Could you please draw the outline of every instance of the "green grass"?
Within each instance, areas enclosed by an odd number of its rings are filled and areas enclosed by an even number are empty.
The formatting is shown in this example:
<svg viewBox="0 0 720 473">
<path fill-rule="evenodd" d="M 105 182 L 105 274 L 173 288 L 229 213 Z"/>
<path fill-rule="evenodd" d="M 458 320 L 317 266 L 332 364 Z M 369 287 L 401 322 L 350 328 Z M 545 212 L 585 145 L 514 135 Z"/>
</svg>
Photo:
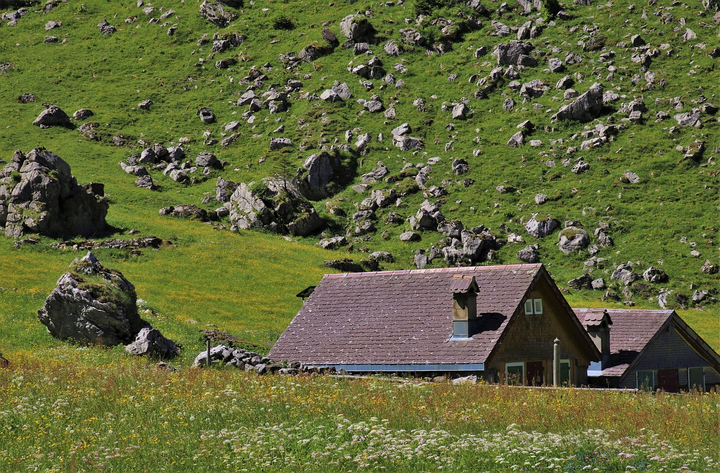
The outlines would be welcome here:
<svg viewBox="0 0 720 473">
<path fill-rule="evenodd" d="M 485 100 L 476 100 L 472 73 L 484 78 L 497 64 L 492 56 L 474 58 L 474 50 L 510 40 L 493 36 L 493 19 L 515 27 L 532 18 L 511 3 L 508 13 L 479 17 L 480 29 L 466 33 L 446 54 L 427 55 L 422 47 L 402 45 L 400 27 L 438 33 L 439 27 L 413 23 L 415 2 L 389 7 L 365 0 L 349 3 L 247 1 L 235 22 L 221 31 L 198 15 L 199 1 L 154 0 L 155 13 L 147 17 L 134 2 L 61 2 L 48 14 L 32 10 L 13 27 L 0 25 L 0 62 L 16 64 L 0 77 L 0 159 L 9 160 L 13 152 L 43 146 L 68 162 L 79 183 L 104 182 L 114 237 L 156 236 L 170 243 L 138 254 L 115 250 L 96 250 L 100 263 L 125 275 L 150 309 L 141 315 L 182 347 L 177 374 L 160 373 L 116 349 L 82 348 L 52 339 L 35 315 L 59 278 L 84 251 L 53 249 L 54 240 L 42 236 L 35 246 L 0 237 L 0 351 L 13 362 L 9 371 L 0 371 L 0 441 L 0 470 L 121 470 L 130 462 L 140 470 L 216 470 L 248 467 L 279 469 L 280 450 L 291 459 L 286 469 L 309 470 L 317 463 L 329 471 L 367 467 L 407 470 L 415 461 L 419 468 L 506 470 L 511 466 L 534 469 L 537 457 L 565 459 L 561 471 L 590 467 L 624 472 L 627 466 L 676 469 L 688 461 L 691 469 L 717 468 L 717 426 L 717 395 L 663 396 L 425 385 L 407 388 L 371 381 L 257 378 L 232 371 L 197 372 L 188 366 L 204 346 L 198 330 L 216 327 L 255 344 L 265 353 L 301 307 L 294 295 L 323 277 L 325 259 L 365 258 L 368 251 L 386 250 L 396 258 L 386 269 L 412 268 L 414 251 L 445 244 L 443 236 L 427 230 L 419 243 L 401 243 L 398 237 L 410 224 L 383 225 L 388 212 L 414 216 L 425 195 L 408 181 L 378 182 L 370 188 L 405 192 L 400 205 L 378 210 L 377 231 L 361 238 L 349 238 L 352 250 L 324 251 L 315 245 L 320 236 L 290 239 L 253 230 L 233 233 L 219 226 L 158 216 L 160 207 L 191 203 L 212 211 L 218 203 L 201 204 L 202 198 L 213 195 L 217 177 L 249 183 L 299 165 L 326 145 L 343 144 L 345 130 L 372 134 L 367 155 L 342 154 L 350 169 L 337 195 L 313 205 L 331 224 L 326 237 L 355 229 L 351 217 L 363 197 L 350 188 L 381 161 L 395 177 L 407 163 L 418 164 L 439 156 L 426 185 L 446 187 L 441 212 L 468 228 L 483 224 L 502 240 L 511 232 L 523 236 L 525 243 L 503 245 L 489 264 L 517 263 L 516 252 L 526 244 L 538 244 L 542 260 L 560 287 L 581 274 L 587 254 L 563 255 L 557 247 L 558 232 L 538 241 L 523 229 L 533 214 L 580 222 L 589 234 L 603 221 L 616 244 L 597 253 L 607 263 L 592 271 L 618 293 L 622 288 L 608 278 L 616 265 L 633 260 L 639 272 L 651 265 L 664 269 L 670 280 L 633 296 L 638 308 L 658 308 L 655 295 L 663 287 L 689 298 L 697 287 L 717 299 L 720 277 L 699 272 L 705 259 L 720 264 L 718 221 L 720 178 L 716 163 L 720 124 L 714 116 L 703 115 L 703 128 L 680 128 L 672 135 L 673 119 L 655 122 L 656 111 L 690 112 L 701 93 L 717 106 L 716 61 L 708 53 L 720 45 L 710 14 L 698 15 L 699 5 L 635 5 L 629 0 L 587 7 L 564 2 L 571 19 L 545 25 L 534 46 L 546 52 L 539 67 L 520 70 L 520 83 L 540 78 L 551 89 L 526 104 L 505 79 Z M 343 44 L 338 22 L 348 14 L 368 11 L 378 35 L 372 50 L 405 86 L 399 89 L 375 79 L 369 91 L 345 67 L 362 59 L 341 46 L 315 61 L 288 70 L 277 57 L 321 41 L 323 27 L 329 27 Z M 161 189 L 154 192 L 136 188 L 117 163 L 153 143 L 177 145 L 182 137 L 188 158 L 210 150 L 229 165 L 186 187 L 151 170 Z M 648 109 L 643 125 L 632 125 L 616 112 L 588 124 L 550 121 L 564 101 L 554 85 L 564 74 L 579 77 L 574 87 L 582 94 L 596 81 L 624 96 L 610 107 L 641 97 Z M 302 92 L 291 95 L 288 113 L 257 112 L 252 125 L 239 119 L 246 109 L 231 104 L 248 88 L 240 82 L 255 66 L 269 77 L 258 94 L 293 79 L 303 82 Z M 69 114 L 80 108 L 92 109 L 101 141 L 86 141 L 76 130 L 34 127 L 43 102 L 55 103 Z M 714 300 L 678 312 L 716 350 L 720 350 L 720 308 Z M 652 47 L 670 44 L 651 60 L 657 83 L 651 88 L 623 45 L 629 32 L 639 32 Z M 610 118 L 629 128 L 598 149 L 580 150 L 581 133 Z M 393 146 L 390 130 L 405 121 L 426 145 L 421 152 L 402 152 Z M 348 83 L 354 97 L 338 104 L 304 100 L 300 94 L 320 94 L 336 81 Z M 218 32 L 245 34 L 244 44 L 223 53 L 211 53 L 212 41 L 199 46 L 198 39 Z M 509 148 L 505 144 L 521 121 L 532 120 L 540 147 Z M 601 301 L 602 291 L 569 291 L 566 296 L 573 307 L 621 307 L 620 303 Z M 374 95 L 397 110 L 395 122 L 364 111 L 356 101 Z M 226 123 L 240 120 L 240 138 L 228 147 L 203 145 L 205 132 L 221 142 Z M 558 74 L 545 69 L 543 60 L 577 52 L 584 59 Z M 453 121 L 442 105 L 468 98 L 473 118 Z M 687 162 L 677 150 L 698 140 L 705 140 L 706 154 L 699 163 Z M 375 456 L 380 434 L 388 445 L 411 445 L 422 453 Z M 294 147 L 271 152 L 269 141 L 281 124 Z M 416 432 L 436 428 L 437 451 L 418 446 Z M 691 455 L 652 460 L 651 447 L 667 443 L 667 452 Z M 536 433 L 541 445 L 565 444 L 532 452 L 521 434 Z M 450 168 L 455 157 L 468 160 L 471 171 L 457 177 Z M 381 47 L 391 38 L 405 51 L 398 57 L 388 57 Z M 578 44 L 603 37 L 605 50 L 583 52 Z M 219 119 L 204 126 L 195 113 L 207 105 Z M 119 30 L 103 37 L 96 26 L 104 17 Z M 569 170 L 580 156 L 591 168 L 578 176 Z M 290 17 L 295 29 L 273 29 L 273 20 Z M 239 61 L 228 70 L 215 69 L 215 61 L 232 57 Z M 461 445 L 489 441 L 498 446 L 482 452 Z M 620 180 L 627 169 L 637 173 L 642 181 L 629 185 Z M 599 55 L 612 50 L 613 78 Z M 16 100 L 22 93 L 35 93 L 36 101 L 25 105 Z M 307 443 L 299 445 L 286 429 L 297 428 Z M 345 211 L 347 217 L 329 216 L 328 203 Z M 682 40 L 685 26 L 698 33 L 698 40 Z M 501 110 L 508 96 L 517 102 L 512 112 Z M 48 20 L 63 21 L 61 28 L 45 32 Z M 176 12 L 166 20 L 149 22 L 171 8 Z M 641 445 L 632 451 L 623 450 L 628 437 Z M 545 205 L 534 204 L 538 192 L 550 196 Z M 498 185 L 513 186 L 517 192 L 498 194 Z M 425 112 L 412 105 L 417 97 L 425 100 Z M 152 99 L 150 110 L 139 110 L 138 103 Z M 49 33 L 60 38 L 59 43 L 43 43 Z M 347 454 L 325 449 L 346 444 Z M 661 22 L 664 12 L 675 16 L 667 26 Z M 112 136 L 123 136 L 124 146 L 114 146 Z M 396 62 L 408 68 L 404 74 L 394 70 Z M 519 449 L 515 457 L 501 445 Z M 674 97 L 685 104 L 676 111 Z"/>
</svg>

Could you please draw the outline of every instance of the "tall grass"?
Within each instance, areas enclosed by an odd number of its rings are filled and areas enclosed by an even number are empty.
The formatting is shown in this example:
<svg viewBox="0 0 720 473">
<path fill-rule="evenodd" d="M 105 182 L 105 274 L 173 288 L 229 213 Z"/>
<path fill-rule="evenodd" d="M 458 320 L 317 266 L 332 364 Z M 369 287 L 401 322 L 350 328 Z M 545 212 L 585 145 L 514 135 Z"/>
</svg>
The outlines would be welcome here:
<svg viewBox="0 0 720 473">
<path fill-rule="evenodd" d="M 552 390 L 405 381 L 395 383 L 376 379 L 339 379 L 319 376 L 263 377 L 231 370 L 182 369 L 177 372 L 161 371 L 138 360 L 121 363 L 69 362 L 87 349 L 79 349 L 55 360 L 41 361 L 31 354 L 20 355 L 10 369 L 0 371 L 0 469 L 9 472 L 35 468 L 56 471 L 189 471 L 245 470 L 250 471 L 329 471 L 385 468 L 390 470 L 413 471 L 442 468 L 454 471 L 523 469 L 537 471 L 625 471 L 631 467 L 647 471 L 667 471 L 688 468 L 695 471 L 717 471 L 720 441 L 718 392 L 675 395 L 569 389 Z"/>
</svg>

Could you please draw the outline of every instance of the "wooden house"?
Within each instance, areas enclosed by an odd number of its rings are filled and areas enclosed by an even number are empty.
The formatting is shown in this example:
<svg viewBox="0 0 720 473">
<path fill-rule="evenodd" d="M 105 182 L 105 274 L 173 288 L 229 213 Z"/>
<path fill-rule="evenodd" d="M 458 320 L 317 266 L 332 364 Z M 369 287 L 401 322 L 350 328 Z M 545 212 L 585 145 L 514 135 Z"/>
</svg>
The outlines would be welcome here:
<svg viewBox="0 0 720 473">
<path fill-rule="evenodd" d="M 558 381 L 569 386 L 587 384 L 587 370 L 591 362 L 600 360 L 600 353 L 542 264 L 409 270 L 325 275 L 309 296 L 298 313 L 269 353 L 270 358 L 320 367 L 331 367 L 353 373 L 380 372 L 424 374 L 438 373 L 461 375 L 476 374 L 490 381 L 504 381 L 529 385 L 553 384 L 554 341 L 559 340 Z"/>
<path fill-rule="evenodd" d="M 588 374 L 590 384 L 602 387 L 660 390 L 671 392 L 695 389 L 705 390 L 720 384 L 720 356 L 672 310 L 598 309 L 575 309 L 575 313 L 601 352 L 601 362 L 591 364 Z"/>
</svg>

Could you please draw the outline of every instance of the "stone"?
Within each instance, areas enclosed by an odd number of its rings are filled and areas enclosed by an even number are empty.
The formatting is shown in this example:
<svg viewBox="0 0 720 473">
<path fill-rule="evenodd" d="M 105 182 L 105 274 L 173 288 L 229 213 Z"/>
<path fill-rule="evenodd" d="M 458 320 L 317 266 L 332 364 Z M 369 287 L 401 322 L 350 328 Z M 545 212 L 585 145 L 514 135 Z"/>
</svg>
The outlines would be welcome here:
<svg viewBox="0 0 720 473">
<path fill-rule="evenodd" d="M 573 120 L 583 122 L 588 122 L 600 116 L 603 109 L 603 89 L 602 85 L 598 83 L 594 83 L 588 91 L 578 97 L 572 102 L 561 107 L 553 117 L 553 120 Z"/>
<path fill-rule="evenodd" d="M 348 15 L 340 21 L 340 32 L 349 40 L 355 42 L 361 42 L 365 40 L 369 40 L 374 33 L 374 29 L 366 17 L 361 15 Z"/>
<path fill-rule="evenodd" d="M 705 260 L 705 261 L 701 268 L 701 272 L 707 274 L 714 274 L 718 273 L 719 268 L 718 265 L 714 264 L 709 260 Z"/>
<path fill-rule="evenodd" d="M 208 167 L 214 169 L 222 169 L 223 165 L 213 153 L 207 152 L 202 152 L 198 154 L 195 160 L 196 166 L 204 168 Z"/>
<path fill-rule="evenodd" d="M 696 110 L 691 111 L 693 112 L 683 113 L 677 114 L 673 116 L 679 126 L 687 127 L 685 126 L 699 127 L 703 124 L 700 119 L 700 112 Z"/>
<path fill-rule="evenodd" d="M 238 185 L 227 204 L 230 210 L 229 218 L 231 223 L 239 229 L 261 228 L 283 234 L 288 233 L 298 236 L 307 236 L 319 230 L 324 224 L 322 219 L 311 204 L 302 195 L 293 183 L 285 180 L 265 179 L 258 187 L 262 198 L 255 193 L 250 185 L 243 183 Z"/>
<path fill-rule="evenodd" d="M 76 120 L 85 120 L 93 116 L 94 114 L 91 110 L 87 109 L 81 109 L 76 111 L 73 115 L 73 119 Z"/>
<path fill-rule="evenodd" d="M 529 245 L 522 249 L 518 251 L 516 257 L 521 261 L 527 263 L 540 263 L 540 255 L 537 245 Z"/>
<path fill-rule="evenodd" d="M 525 136 L 523 131 L 518 131 L 507 141 L 506 145 L 510 147 L 515 147 L 513 148 L 521 147 L 525 144 L 524 143 Z"/>
<path fill-rule="evenodd" d="M 331 102 L 341 101 L 342 99 L 338 93 L 331 89 L 327 89 L 321 93 L 320 98 L 320 99 L 324 101 Z"/>
<path fill-rule="evenodd" d="M 645 270 L 642 274 L 642 278 L 646 281 L 653 283 L 660 283 L 667 282 L 668 278 L 667 274 L 661 269 L 651 266 Z"/>
<path fill-rule="evenodd" d="M 52 126 L 60 126 L 70 128 L 74 127 L 68 115 L 63 110 L 56 106 L 51 104 L 45 104 L 46 108 L 31 124 L 45 128 Z"/>
<path fill-rule="evenodd" d="M 421 236 L 417 233 L 412 231 L 407 231 L 402 233 L 399 237 L 400 241 L 407 242 L 412 242 L 419 241 L 421 240 Z"/>
<path fill-rule="evenodd" d="M 153 101 L 148 99 L 138 104 L 138 108 L 142 109 L 143 110 L 149 110 L 152 105 L 153 105 Z"/>
<path fill-rule="evenodd" d="M 564 71 L 565 70 L 565 66 L 563 62 L 559 59 L 555 58 L 552 58 L 548 60 L 548 66 L 551 72 L 555 73 L 559 73 Z"/>
<path fill-rule="evenodd" d="M 177 218 L 181 218 L 197 220 L 203 222 L 209 221 L 208 211 L 191 204 L 180 204 L 182 205 L 164 207 L 159 210 L 159 215 L 164 216 L 169 216 Z"/>
<path fill-rule="evenodd" d="M 627 170 L 624 174 L 622 180 L 627 183 L 630 183 L 635 184 L 640 182 L 640 180 L 639 176 L 635 173 L 631 171 Z"/>
<path fill-rule="evenodd" d="M 558 247 L 565 254 L 582 250 L 588 247 L 590 241 L 588 233 L 582 229 L 574 226 L 570 226 L 562 230 L 559 235 Z"/>
<path fill-rule="evenodd" d="M 300 193 L 309 200 L 321 200 L 331 196 L 335 190 L 332 185 L 333 181 L 341 175 L 342 171 L 340 159 L 337 155 L 332 155 L 325 151 L 312 155 L 305 160 L 303 167 L 306 171 L 305 175 L 299 180 L 298 186 Z"/>
<path fill-rule="evenodd" d="M 147 325 L 138 315 L 135 288 L 120 272 L 104 268 L 92 253 L 88 252 L 85 257 L 74 260 L 68 271 L 60 277 L 55 288 L 46 300 L 43 306 L 38 312 L 38 318 L 47 328 L 49 333 L 57 338 L 87 344 L 112 346 L 131 343 L 143 327 Z"/>
<path fill-rule="evenodd" d="M 18 238 L 30 232 L 53 237 L 90 236 L 105 231 L 108 203 L 104 198 L 103 185 L 80 186 L 72 175 L 69 165 L 57 155 L 42 148 L 36 148 L 25 155 L 20 150 L 16 151 L 11 160 L 0 172 L 0 228 L 4 227 L 6 236 Z"/>
<path fill-rule="evenodd" d="M 464 103 L 460 103 L 453 106 L 452 111 L 452 118 L 455 120 L 464 120 L 468 118 L 471 114 L 470 109 Z"/>
<path fill-rule="evenodd" d="M 520 41 L 513 40 L 505 44 L 498 44 L 493 52 L 493 55 L 497 56 L 497 65 L 518 65 L 520 56 L 526 56 L 535 48 L 532 44 Z"/>
<path fill-rule="evenodd" d="M 141 188 L 145 188 L 151 190 L 155 190 L 156 188 L 155 184 L 151 176 L 147 175 L 145 175 L 138 177 L 134 183 L 137 187 Z"/>
<path fill-rule="evenodd" d="M 152 327 L 146 326 L 139 331 L 133 342 L 125 347 L 126 351 L 132 355 L 146 355 L 152 358 L 163 360 L 173 358 L 179 354 L 179 350 L 176 344 L 171 340 L 163 336 L 160 331 Z"/>
<path fill-rule="evenodd" d="M 591 281 L 591 288 L 594 290 L 601 290 L 605 289 L 606 285 L 604 279 L 602 278 L 598 278 Z"/>
<path fill-rule="evenodd" d="M 318 245 L 325 249 L 332 250 L 337 249 L 344 246 L 347 246 L 348 242 L 345 236 L 334 236 L 336 237 L 327 238 L 323 239 L 318 242 Z"/>
<path fill-rule="evenodd" d="M 584 274 L 567 282 L 568 286 L 574 289 L 579 290 L 587 289 L 592 289 L 592 278 L 588 274 Z"/>
<path fill-rule="evenodd" d="M 283 137 L 280 137 L 276 138 L 271 138 L 270 143 L 270 149 L 273 150 L 282 149 L 280 148 L 288 147 L 292 146 L 292 141 L 288 138 Z"/>
<path fill-rule="evenodd" d="M 100 31 L 103 35 L 108 35 L 113 34 L 116 30 L 116 28 L 108 23 L 106 19 L 104 19 L 97 25 Z"/>
<path fill-rule="evenodd" d="M 537 238 L 543 238 L 551 233 L 559 226 L 559 222 L 555 219 L 548 216 L 543 220 L 536 220 L 536 214 L 534 214 L 530 220 L 525 224 L 525 230 L 532 235 Z"/>
<path fill-rule="evenodd" d="M 633 265 L 631 262 L 627 262 L 618 266 L 611 275 L 611 280 L 618 280 L 627 286 L 631 284 L 635 281 L 640 278 L 640 275 L 632 271 Z"/>
<path fill-rule="evenodd" d="M 215 1 L 205 0 L 200 7 L 200 15 L 212 23 L 221 28 L 229 26 L 230 22 L 235 20 L 237 17 L 236 13 L 226 11 L 221 4 Z"/>
<path fill-rule="evenodd" d="M 203 107 L 199 109 L 197 113 L 202 122 L 206 124 L 214 123 L 216 119 L 216 118 L 212 110 L 206 107 Z"/>
</svg>

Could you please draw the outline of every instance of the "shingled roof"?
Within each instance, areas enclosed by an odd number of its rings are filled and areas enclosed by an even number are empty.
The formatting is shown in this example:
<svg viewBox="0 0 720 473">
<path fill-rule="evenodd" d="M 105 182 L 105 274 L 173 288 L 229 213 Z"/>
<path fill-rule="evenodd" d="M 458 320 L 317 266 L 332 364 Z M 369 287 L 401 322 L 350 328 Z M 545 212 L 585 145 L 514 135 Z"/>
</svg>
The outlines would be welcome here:
<svg viewBox="0 0 720 473">
<path fill-rule="evenodd" d="M 705 357 L 713 362 L 715 366 L 720 366 L 720 357 L 672 310 L 611 309 L 573 309 L 578 318 L 585 328 L 594 324 L 606 314 L 610 317 L 612 324 L 610 332 L 610 358 L 608 366 L 602 370 L 601 377 L 623 377 L 640 357 L 642 353 L 659 332 L 669 324 L 674 323 L 679 332 L 700 352 L 704 353 Z"/>
<path fill-rule="evenodd" d="M 269 355 L 273 359 L 295 361 L 316 365 L 394 365 L 475 365 L 474 369 L 485 363 L 514 315 L 519 313 L 522 303 L 539 277 L 551 278 L 541 264 L 431 269 L 325 275 L 297 315 L 276 343 Z M 478 287 L 477 300 L 478 324 L 471 339 L 452 340 L 452 290 L 464 290 L 457 285 L 467 284 L 473 276 Z M 578 331 L 583 332 L 578 322 Z"/>
</svg>

